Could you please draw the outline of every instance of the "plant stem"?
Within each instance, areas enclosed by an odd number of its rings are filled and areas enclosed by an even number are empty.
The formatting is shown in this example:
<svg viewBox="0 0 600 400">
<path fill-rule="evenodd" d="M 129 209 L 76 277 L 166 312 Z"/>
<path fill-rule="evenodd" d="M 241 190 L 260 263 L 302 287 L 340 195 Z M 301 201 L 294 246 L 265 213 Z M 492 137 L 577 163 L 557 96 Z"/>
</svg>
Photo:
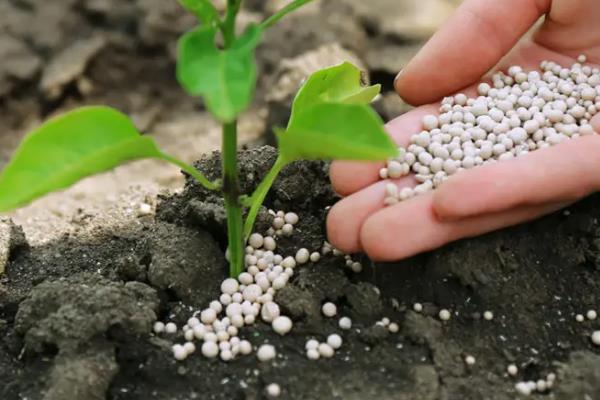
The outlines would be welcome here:
<svg viewBox="0 0 600 400">
<path fill-rule="evenodd" d="M 235 40 L 235 23 L 237 15 L 241 7 L 242 0 L 228 0 L 228 4 L 225 18 L 221 26 L 221 30 L 223 35 L 224 43 L 224 47 L 227 48 L 231 47 L 231 46 Z"/>
<path fill-rule="evenodd" d="M 222 163 L 223 177 L 223 189 L 227 219 L 227 224 L 229 251 L 230 277 L 236 277 L 242 272 L 243 266 L 243 246 L 242 229 L 243 225 L 242 210 L 239 200 L 239 188 L 237 168 L 237 120 L 223 125 Z"/>
<path fill-rule="evenodd" d="M 198 171 L 192 166 L 167 154 L 161 153 L 161 158 L 166 161 L 179 167 L 183 171 L 191 176 L 204 187 L 210 190 L 220 190 L 220 181 L 213 182 L 209 181 L 205 176 Z"/>
<path fill-rule="evenodd" d="M 244 239 L 247 240 L 250 235 L 260 207 L 263 203 L 265 198 L 279 173 L 283 167 L 287 164 L 281 155 L 279 155 L 271 169 L 256 189 L 250 198 L 251 204 L 244 226 Z"/>
<path fill-rule="evenodd" d="M 296 0 L 283 8 L 274 14 L 266 20 L 260 24 L 261 28 L 265 29 L 269 28 L 277 23 L 281 19 L 286 15 L 290 13 L 308 3 L 313 0 Z"/>
</svg>

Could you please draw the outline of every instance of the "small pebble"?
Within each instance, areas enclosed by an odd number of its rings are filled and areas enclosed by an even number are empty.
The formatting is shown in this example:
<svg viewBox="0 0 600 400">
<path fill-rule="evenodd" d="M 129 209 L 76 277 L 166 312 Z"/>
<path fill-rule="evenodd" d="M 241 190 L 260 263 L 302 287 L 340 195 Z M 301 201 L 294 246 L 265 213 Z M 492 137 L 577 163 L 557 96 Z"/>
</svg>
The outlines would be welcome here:
<svg viewBox="0 0 600 400">
<path fill-rule="evenodd" d="M 139 216 L 146 216 L 151 214 L 152 212 L 152 208 L 150 204 L 145 203 L 141 203 L 139 206 L 138 213 Z"/>
</svg>

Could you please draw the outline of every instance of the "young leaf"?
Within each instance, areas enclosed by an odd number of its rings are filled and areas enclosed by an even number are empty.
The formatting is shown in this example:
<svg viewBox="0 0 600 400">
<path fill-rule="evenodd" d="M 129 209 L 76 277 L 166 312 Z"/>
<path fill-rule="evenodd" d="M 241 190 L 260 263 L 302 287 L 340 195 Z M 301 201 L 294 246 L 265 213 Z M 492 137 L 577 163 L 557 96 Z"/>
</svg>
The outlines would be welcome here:
<svg viewBox="0 0 600 400">
<path fill-rule="evenodd" d="M 365 86 L 363 76 L 360 69 L 347 62 L 341 64 L 323 69 L 312 74 L 303 85 L 296 96 L 293 103 L 290 124 L 292 124 L 296 114 L 317 103 L 328 102 L 355 104 L 369 104 L 381 90 L 381 85 Z"/>
<path fill-rule="evenodd" d="M 377 114 L 367 105 L 334 103 L 319 103 L 297 114 L 294 124 L 285 131 L 277 133 L 280 151 L 286 162 L 302 159 L 340 159 L 363 160 L 382 160 L 397 155 L 397 147 L 383 128 L 383 122 Z"/>
<path fill-rule="evenodd" d="M 8 211 L 24 205 L 50 192 L 66 188 L 84 177 L 108 170 L 125 162 L 143 158 L 156 158 L 184 164 L 163 154 L 151 138 L 140 135 L 131 121 L 124 115 L 117 111 L 107 107 L 92 106 L 81 108 L 50 120 L 28 135 L 18 148 L 9 164 L 0 174 L 0 212 Z"/>
<path fill-rule="evenodd" d="M 195 96 L 203 96 L 207 107 L 219 120 L 226 123 L 234 120 L 238 114 L 247 108 L 251 102 L 256 84 L 257 75 L 254 52 L 260 38 L 262 30 L 253 24 L 229 49 L 221 50 L 216 47 L 215 40 L 216 29 L 212 27 L 202 27 L 187 33 L 180 39 L 178 53 L 177 76 L 180 83 L 187 92 Z"/>
<path fill-rule="evenodd" d="M 188 11 L 198 18 L 202 22 L 207 25 L 214 26 L 219 20 L 219 13 L 210 0 L 179 0 L 180 4 Z"/>
</svg>

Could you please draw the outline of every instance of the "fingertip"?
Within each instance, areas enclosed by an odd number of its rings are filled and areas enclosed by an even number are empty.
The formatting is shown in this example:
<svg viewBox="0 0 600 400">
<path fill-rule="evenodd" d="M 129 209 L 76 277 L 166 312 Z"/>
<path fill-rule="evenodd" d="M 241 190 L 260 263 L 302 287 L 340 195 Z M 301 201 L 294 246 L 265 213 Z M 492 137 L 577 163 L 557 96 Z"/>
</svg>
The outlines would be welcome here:
<svg viewBox="0 0 600 400">
<path fill-rule="evenodd" d="M 455 220 L 458 218 L 456 210 L 456 206 L 452 204 L 453 198 L 448 190 L 444 190 L 444 184 L 434 191 L 432 203 L 433 212 L 437 219 L 441 221 L 450 221 Z"/>
<path fill-rule="evenodd" d="M 374 261 L 389 261 L 386 256 L 388 252 L 388 244 L 385 236 L 386 232 L 381 231 L 382 223 L 381 218 L 382 212 L 373 215 L 365 221 L 360 231 L 360 245 L 364 252 Z"/>
<path fill-rule="evenodd" d="M 594 116 L 590 122 L 592 126 L 592 127 L 597 134 L 600 134 L 600 113 Z"/>
<path fill-rule="evenodd" d="M 418 76 L 406 72 L 410 67 L 410 62 L 408 67 L 399 72 L 394 81 L 394 86 L 395 90 L 405 103 L 414 106 L 419 106 L 427 103 L 415 88 L 419 86 L 419 81 Z M 430 101 L 436 100 L 434 97 Z"/>
<path fill-rule="evenodd" d="M 358 237 L 358 232 L 354 232 L 354 229 L 348 227 L 348 204 L 342 200 L 337 203 L 329 210 L 326 221 L 327 236 L 330 243 L 337 249 L 345 253 L 354 253 L 361 250 L 360 243 Z"/>
<path fill-rule="evenodd" d="M 380 168 L 384 166 L 382 163 L 347 161 L 333 161 L 330 167 L 330 179 L 335 192 L 342 196 L 347 196 L 375 182 L 379 179 L 378 173 Z"/>
</svg>

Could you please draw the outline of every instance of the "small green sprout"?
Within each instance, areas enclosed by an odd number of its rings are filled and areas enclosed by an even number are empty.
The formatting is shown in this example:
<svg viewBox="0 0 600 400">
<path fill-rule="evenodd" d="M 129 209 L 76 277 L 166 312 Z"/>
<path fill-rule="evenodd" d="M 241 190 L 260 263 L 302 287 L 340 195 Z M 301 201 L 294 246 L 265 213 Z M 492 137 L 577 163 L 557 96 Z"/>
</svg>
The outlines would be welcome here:
<svg viewBox="0 0 600 400">
<path fill-rule="evenodd" d="M 251 25 L 238 37 L 235 32 L 235 22 L 243 0 L 228 0 L 226 12 L 221 16 L 210 0 L 180 0 L 181 5 L 199 19 L 199 26 L 180 37 L 178 49 L 177 78 L 181 85 L 190 95 L 202 97 L 206 107 L 222 125 L 223 133 L 222 152 L 223 173 L 221 181 L 212 182 L 191 166 L 161 151 L 152 138 L 140 134 L 128 117 L 113 109 L 102 106 L 83 107 L 52 119 L 27 135 L 4 170 L 0 174 L 0 213 L 23 206 L 48 193 L 66 188 L 85 177 L 109 170 L 129 161 L 148 158 L 160 159 L 176 165 L 208 189 L 222 191 L 225 199 L 231 276 L 236 278 L 243 270 L 244 243 L 250 235 L 259 209 L 280 171 L 291 162 L 303 159 L 325 159 L 382 160 L 396 155 L 397 148 L 384 130 L 382 120 L 368 105 L 380 91 L 380 85 L 365 86 L 359 69 L 347 62 L 312 74 L 302 86 L 293 103 L 291 116 L 287 128 L 276 130 L 280 151 L 277 160 L 264 179 L 249 197 L 240 193 L 237 169 L 237 118 L 252 103 L 257 79 L 255 52 L 264 31 L 287 14 L 312 0 L 295 0 L 259 25 Z"/>
</svg>

